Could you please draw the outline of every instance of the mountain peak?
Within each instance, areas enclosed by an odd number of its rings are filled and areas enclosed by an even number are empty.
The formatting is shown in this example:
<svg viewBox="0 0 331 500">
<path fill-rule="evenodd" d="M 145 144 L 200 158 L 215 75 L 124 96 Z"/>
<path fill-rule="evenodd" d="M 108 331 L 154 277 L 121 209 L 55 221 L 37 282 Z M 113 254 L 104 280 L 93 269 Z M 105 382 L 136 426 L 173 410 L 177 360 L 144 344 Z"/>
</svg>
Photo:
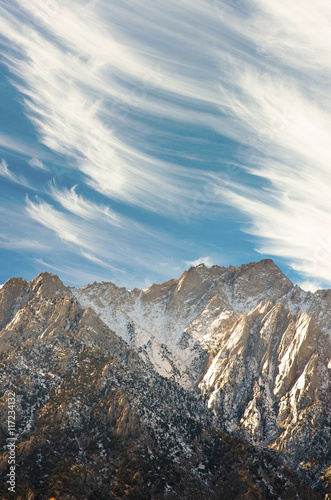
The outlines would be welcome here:
<svg viewBox="0 0 331 500">
<path fill-rule="evenodd" d="M 50 445 L 40 451 L 40 440 L 34 439 L 33 456 L 22 461 L 25 477 L 32 477 L 52 454 L 52 446 L 56 451 L 55 462 L 46 462 L 43 478 L 49 483 L 49 472 L 65 453 L 63 446 L 71 439 L 69 449 L 79 436 L 78 464 L 96 464 L 96 470 L 111 470 L 107 486 L 114 480 L 114 438 L 132 436 L 139 449 L 149 450 L 143 470 L 151 471 L 150 465 L 158 460 L 157 447 L 175 464 L 187 464 L 195 479 L 204 477 L 200 494 L 161 495 L 157 498 L 242 498 L 267 496 L 266 481 L 270 474 L 263 475 L 256 459 L 254 467 L 258 472 L 252 495 L 247 491 L 229 495 L 216 484 L 214 493 L 206 487 L 212 470 L 228 474 L 219 468 L 233 458 L 239 457 L 240 474 L 253 449 L 245 457 L 236 450 L 227 456 L 220 455 L 214 446 L 201 447 L 206 437 L 201 438 L 197 457 L 197 432 L 187 435 L 192 423 L 200 420 L 205 434 L 210 424 L 214 433 L 221 428 L 262 448 L 267 447 L 283 457 L 285 463 L 314 485 L 329 463 L 327 454 L 329 398 L 330 337 L 327 333 L 331 330 L 330 293 L 307 294 L 291 283 L 271 259 L 235 267 L 207 267 L 203 264 L 187 269 L 180 278 L 153 285 L 146 290 L 127 290 L 110 283 L 98 283 L 70 291 L 55 274 L 44 272 L 28 283 L 18 277 L 11 280 L 0 293 L 0 340 L 3 395 L 10 385 L 26 391 L 20 426 L 21 443 L 30 442 L 30 434 L 25 434 L 26 422 L 32 422 L 31 433 L 44 427 L 45 439 Z M 283 486 L 271 498 L 295 498 L 294 489 L 283 495 Z M 110 497 L 123 498 L 127 490 L 125 484 Z M 110 499 L 109 492 L 93 490 L 96 498 Z M 164 474 L 163 470 L 145 479 L 148 485 Z M 38 457 L 37 450 L 43 457 L 32 470 L 33 457 Z M 297 498 L 319 498 L 318 493 L 305 496 L 299 492 Z M 64 497 L 59 491 L 49 491 L 49 497 Z M 123 450 L 130 449 L 130 443 L 117 441 Z M 170 477 L 182 477 L 183 468 L 177 476 L 173 468 Z M 183 424 L 185 415 L 190 418 L 191 425 Z M 285 472 L 275 476 L 278 485 Z M 67 470 L 72 470 L 71 451 Z M 48 440 L 55 425 L 54 440 Z M 119 472 L 128 468 L 126 460 Z M 229 480 L 234 481 L 232 466 Z M 131 496 L 136 498 L 140 485 Z M 153 436 L 160 440 L 151 445 Z M 270 485 L 270 492 L 275 491 L 275 484 Z M 93 497 L 90 490 L 84 497 Z M 95 470 L 88 468 L 92 478 Z M 260 484 L 261 495 L 256 493 Z"/>
<path fill-rule="evenodd" d="M 279 267 L 275 264 L 273 260 L 268 258 L 269 259 L 263 259 L 259 261 L 253 261 L 246 264 L 242 264 L 241 266 L 229 266 L 228 270 L 229 269 L 236 270 L 239 272 L 245 272 L 250 270 L 254 270 L 254 272 L 264 272 L 262 271 L 281 273 L 283 276 L 283 274 Z"/>
<path fill-rule="evenodd" d="M 13 289 L 18 289 L 23 287 L 27 285 L 27 281 L 20 277 L 14 277 L 6 281 L 1 289 L 3 291 Z"/>
<path fill-rule="evenodd" d="M 52 298 L 56 296 L 71 295 L 72 293 L 69 288 L 65 286 L 57 275 L 47 272 L 43 272 L 33 279 L 30 284 L 33 291 L 39 295 L 41 295 L 44 297 Z"/>
<path fill-rule="evenodd" d="M 25 296 L 24 290 L 27 289 L 28 282 L 20 278 L 15 277 L 10 279 L 4 284 L 0 290 L 0 329 L 4 327 L 12 318 L 16 313 L 19 305 L 25 301 L 24 294 Z"/>
</svg>

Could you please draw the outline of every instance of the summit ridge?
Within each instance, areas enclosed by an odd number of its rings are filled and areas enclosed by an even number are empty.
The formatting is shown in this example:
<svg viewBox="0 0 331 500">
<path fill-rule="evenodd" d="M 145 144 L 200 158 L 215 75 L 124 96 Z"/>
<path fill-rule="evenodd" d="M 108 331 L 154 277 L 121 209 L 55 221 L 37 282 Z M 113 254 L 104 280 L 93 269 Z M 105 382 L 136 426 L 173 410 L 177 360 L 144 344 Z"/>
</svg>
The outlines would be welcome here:
<svg viewBox="0 0 331 500">
<path fill-rule="evenodd" d="M 76 289 L 67 288 L 56 275 L 44 272 L 30 282 L 13 277 L 0 290 L 0 441 L 6 443 L 6 399 L 9 388 L 17 393 L 17 451 L 20 463 L 21 498 L 57 497 L 73 500 L 81 498 L 197 498 L 226 498 L 328 499 L 331 483 L 331 399 L 330 395 L 331 345 L 331 291 L 305 292 L 291 282 L 270 259 L 237 267 L 199 266 L 189 268 L 179 277 L 143 290 L 120 288 L 110 282 L 95 283 Z M 0 472 L 6 473 L 7 456 L 5 450 L 0 457 Z"/>
</svg>

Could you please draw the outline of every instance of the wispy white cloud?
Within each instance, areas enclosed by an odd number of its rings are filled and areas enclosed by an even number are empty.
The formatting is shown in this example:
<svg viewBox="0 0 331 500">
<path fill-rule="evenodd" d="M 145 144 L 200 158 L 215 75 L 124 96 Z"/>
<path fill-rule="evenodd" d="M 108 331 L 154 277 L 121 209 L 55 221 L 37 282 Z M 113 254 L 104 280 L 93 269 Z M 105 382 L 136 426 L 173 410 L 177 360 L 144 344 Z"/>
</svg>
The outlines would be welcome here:
<svg viewBox="0 0 331 500">
<path fill-rule="evenodd" d="M 45 238 L 41 238 L 36 225 L 28 218 L 24 216 L 24 211 L 22 211 L 22 206 L 9 198 L 6 202 L 0 205 L 0 248 L 13 251 L 23 251 L 28 255 L 37 251 L 46 252 L 52 248 L 52 240 Z"/>
<path fill-rule="evenodd" d="M 53 184 L 51 184 L 50 188 L 53 199 L 60 203 L 65 210 L 88 220 L 96 220 L 100 219 L 117 226 L 122 226 L 121 217 L 113 211 L 109 206 L 101 205 L 88 201 L 82 196 L 76 193 L 77 186 L 74 186 L 70 189 L 65 188 L 61 190 Z"/>
<path fill-rule="evenodd" d="M 100 282 L 105 280 L 105 274 L 104 270 L 99 271 L 94 268 L 93 270 L 88 266 L 79 266 L 75 265 L 74 255 L 71 259 L 67 254 L 65 263 L 55 259 L 55 262 L 42 258 L 34 258 L 36 272 L 40 272 L 46 269 L 59 275 L 65 284 L 79 287 L 96 281 Z M 111 277 L 119 286 L 123 286 L 123 274 L 113 274 L 112 272 Z M 128 281 L 128 276 L 124 276 L 127 283 Z M 73 267 L 75 271 L 73 274 Z"/>
<path fill-rule="evenodd" d="M 300 0 L 290 5 L 284 0 L 253 0 L 247 5 L 243 2 L 171 0 L 167 2 L 142 0 L 123 5 L 119 0 L 82 3 L 74 0 L 54 0 L 46 3 L 41 0 L 14 0 L 11 4 L 0 7 L 0 29 L 4 43 L 2 55 L 12 74 L 17 89 L 24 95 L 27 114 L 38 132 L 41 142 L 56 154 L 65 157 L 67 166 L 80 174 L 80 182 L 108 199 L 178 218 L 195 210 L 195 197 L 213 184 L 217 197 L 209 197 L 206 203 L 211 206 L 226 204 L 245 215 L 250 227 L 244 227 L 259 241 L 258 251 L 283 258 L 304 275 L 331 282 L 330 240 L 331 186 L 330 162 L 331 110 L 330 91 L 331 55 L 331 5 L 323 0 Z M 48 193 L 58 205 L 59 210 L 44 201 L 28 202 L 26 215 L 43 226 L 94 264 L 107 266 L 122 260 L 118 247 L 125 248 L 127 260 L 134 255 L 135 243 L 142 233 L 147 234 L 149 230 L 116 213 L 111 202 L 95 203 L 78 193 L 78 188 L 53 185 Z M 161 134 L 168 127 L 169 144 L 173 138 L 171 131 L 172 125 L 199 126 L 202 132 L 210 129 L 243 145 L 233 163 L 239 167 L 234 174 L 210 176 L 204 169 L 192 169 L 164 160 L 152 139 L 155 122 Z M 27 154 L 28 147 L 0 135 L 0 143 Z M 150 230 L 149 238 L 160 242 L 164 236 Z M 38 153 L 29 151 L 29 158 L 46 159 Z M 41 169 L 44 164 L 32 159 L 30 165 Z M 143 250 L 132 261 L 143 261 Z M 109 261 L 106 250 L 112 245 L 112 256 Z M 150 266 L 155 266 L 157 259 L 152 254 Z M 13 175 L 2 166 L 4 176 Z M 215 150 L 215 159 L 223 154 Z M 200 207 L 196 217 L 203 217 Z M 222 157 L 223 165 L 229 159 Z"/>
<path fill-rule="evenodd" d="M 29 165 L 35 168 L 48 171 L 49 170 L 44 164 L 41 160 L 35 157 L 33 157 L 28 161 Z"/>
<path fill-rule="evenodd" d="M 125 274 L 124 270 L 118 267 L 116 267 L 106 262 L 94 255 L 88 252 L 82 250 L 81 252 L 84 257 L 95 264 L 96 264 L 100 267 L 108 269 L 114 272 L 115 272 L 117 276 L 119 272 L 123 275 Z"/>
<path fill-rule="evenodd" d="M 0 148 L 11 151 L 17 153 L 25 157 L 33 157 L 38 151 L 38 157 L 43 160 L 51 160 L 51 154 L 43 150 L 41 146 L 37 144 L 31 145 L 28 141 L 6 134 L 0 132 Z"/>
<path fill-rule="evenodd" d="M 290 260 L 292 267 L 304 275 L 317 278 L 323 282 L 331 281 L 331 270 L 329 266 L 331 237 L 330 230 L 330 212 L 319 210 L 316 206 L 303 199 L 300 192 L 294 191 L 285 194 L 274 191 L 261 191 L 232 184 L 226 189 L 223 184 L 221 189 L 222 195 L 231 205 L 237 207 L 241 212 L 246 213 L 252 225 L 244 230 L 250 234 L 259 236 L 262 242 L 257 251 L 266 255 L 274 255 Z"/>
<path fill-rule="evenodd" d="M 81 256 L 99 267 L 109 270 L 113 279 L 118 283 L 123 283 L 125 269 L 143 269 L 147 272 L 160 273 L 160 261 L 166 258 L 171 248 L 178 244 L 178 240 L 150 229 L 127 219 L 123 219 L 123 224 L 119 225 L 113 223 L 112 219 L 105 217 L 100 217 L 99 206 L 91 204 L 91 217 L 85 217 L 86 214 L 79 209 L 75 215 L 73 209 L 66 213 L 56 209 L 50 204 L 38 199 L 32 201 L 27 198 L 26 203 L 26 213 L 28 217 L 44 227 L 43 239 L 47 241 L 47 234 L 54 234 L 53 238 L 58 238 L 62 241 L 67 252 Z M 57 266 L 63 268 L 63 262 Z M 89 205 L 83 204 L 84 208 Z M 89 203 L 84 199 L 84 203 Z"/>
<path fill-rule="evenodd" d="M 120 42 L 111 34 L 111 26 L 105 24 L 100 16 L 90 9 L 82 9 L 77 2 L 55 2 L 53 15 L 39 15 L 43 10 L 43 2 L 36 0 L 30 2 L 20 2 L 20 7 L 37 22 L 41 23 L 45 32 L 38 32 L 26 25 L 25 30 L 21 29 L 21 19 L 4 11 L 0 25 L 3 35 L 20 50 L 21 57 L 5 55 L 12 73 L 18 78 L 17 88 L 27 96 L 25 102 L 29 116 L 39 132 L 44 144 L 57 153 L 70 154 L 73 164 L 88 177 L 90 186 L 111 198 L 142 206 L 151 210 L 178 213 L 173 204 L 185 205 L 190 202 L 192 189 L 197 183 L 208 182 L 208 177 L 204 173 L 165 162 L 155 156 L 143 152 L 137 140 L 130 140 L 110 125 L 113 121 L 120 122 L 126 114 L 138 106 L 145 108 L 153 97 L 153 89 L 163 90 L 183 97 L 208 103 L 217 97 L 217 84 L 214 80 L 214 97 L 203 88 L 209 83 L 207 77 L 204 85 L 195 82 L 194 75 L 178 77 L 178 73 L 158 71 L 158 61 L 138 50 L 130 49 L 127 43 Z M 131 78 L 130 86 L 124 82 Z M 51 41 L 56 36 L 57 42 Z"/>
<path fill-rule="evenodd" d="M 21 237 L 13 235 L 1 234 L 0 232 L 0 247 L 4 249 L 29 252 L 50 250 L 50 246 L 43 242 L 33 239 L 29 239 L 27 235 L 27 237 Z"/>
<path fill-rule="evenodd" d="M 17 175 L 11 171 L 9 170 L 7 162 L 3 159 L 2 159 L 0 163 L 0 176 L 1 176 L 15 183 L 26 187 L 30 187 L 30 186 L 27 180 L 21 175 Z"/>
<path fill-rule="evenodd" d="M 300 0 L 290 5 L 284 0 L 275 3 L 270 0 L 255 0 L 254 4 L 258 10 L 259 14 L 256 21 L 258 43 L 264 53 L 268 54 L 281 61 L 292 70 L 302 70 L 310 74 L 312 81 L 325 75 L 325 70 L 330 71 L 331 67 L 330 59 L 331 49 L 331 41 L 328 35 L 330 28 L 330 4 L 323 0 L 319 0 L 313 3 L 308 0 Z"/>
<path fill-rule="evenodd" d="M 91 248 L 93 244 L 93 234 L 84 234 L 79 225 L 79 222 L 76 222 L 73 217 L 67 217 L 62 213 L 56 210 L 49 204 L 45 202 L 37 202 L 35 203 L 27 199 L 26 213 L 33 219 L 47 228 L 55 232 L 62 241 L 76 245 L 82 248 Z"/>
<path fill-rule="evenodd" d="M 258 249 L 261 253 L 285 258 L 296 271 L 326 283 L 331 283 L 330 235 L 331 219 L 331 175 L 330 171 L 331 155 L 329 144 L 331 131 L 330 84 L 326 75 L 330 75 L 331 65 L 331 44 L 326 34 L 331 28 L 331 5 L 321 0 L 313 3 L 302 0 L 290 6 L 283 1 L 275 3 L 270 0 L 257 0 L 252 3 L 251 20 L 243 28 L 243 34 L 253 45 L 260 59 L 239 60 L 236 55 L 232 56 L 228 71 L 221 79 L 222 109 L 232 120 L 232 137 L 246 145 L 241 154 L 240 160 L 243 171 L 250 175 L 255 187 L 243 184 L 240 178 L 224 179 L 218 191 L 220 198 L 246 215 L 251 224 L 244 230 L 259 238 L 260 243 Z"/>
<path fill-rule="evenodd" d="M 307 280 L 298 284 L 300 288 L 306 291 L 309 291 L 314 292 L 320 289 L 323 289 L 323 286 L 319 283 L 316 281 L 311 281 Z"/>
<path fill-rule="evenodd" d="M 206 256 L 204 257 L 200 257 L 197 259 L 192 261 L 188 261 L 185 263 L 187 266 L 191 266 L 195 267 L 202 263 L 206 265 L 204 266 L 210 267 L 214 264 L 213 260 L 210 256 Z"/>
</svg>

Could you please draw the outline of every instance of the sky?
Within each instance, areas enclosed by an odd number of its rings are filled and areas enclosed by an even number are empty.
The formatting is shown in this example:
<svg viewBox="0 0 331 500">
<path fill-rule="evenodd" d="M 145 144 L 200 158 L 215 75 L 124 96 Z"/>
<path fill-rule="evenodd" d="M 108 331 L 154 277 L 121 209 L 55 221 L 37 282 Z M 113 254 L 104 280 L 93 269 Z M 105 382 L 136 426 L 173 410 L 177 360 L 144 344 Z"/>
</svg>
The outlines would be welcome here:
<svg viewBox="0 0 331 500">
<path fill-rule="evenodd" d="M 292 281 L 309 290 L 331 286 L 331 78 L 331 3 L 326 0 L 298 0 L 292 4 L 285 0 L 138 0 L 2 0 L 0 12 L 0 284 L 15 275 L 29 280 L 44 270 L 58 274 L 66 285 L 80 286 L 97 281 L 111 281 L 122 287 L 144 287 L 176 277 L 193 264 L 237 266 L 270 257 Z"/>
</svg>

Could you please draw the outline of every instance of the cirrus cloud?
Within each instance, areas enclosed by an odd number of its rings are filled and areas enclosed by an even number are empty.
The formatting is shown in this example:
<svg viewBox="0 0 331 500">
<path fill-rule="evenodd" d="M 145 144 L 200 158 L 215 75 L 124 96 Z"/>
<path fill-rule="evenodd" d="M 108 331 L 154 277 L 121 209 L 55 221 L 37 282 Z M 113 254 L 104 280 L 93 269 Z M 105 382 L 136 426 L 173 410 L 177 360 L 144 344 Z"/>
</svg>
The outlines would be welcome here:
<svg viewBox="0 0 331 500">
<path fill-rule="evenodd" d="M 275 257 L 295 268 L 302 277 L 331 283 L 330 234 L 330 162 L 331 108 L 330 97 L 331 45 L 328 35 L 331 25 L 331 6 L 323 0 L 299 0 L 291 6 L 284 0 L 253 0 L 249 3 L 212 0 L 190 1 L 133 0 L 129 5 L 119 1 L 80 2 L 76 0 L 14 0 L 2 2 L 0 10 L 1 56 L 11 75 L 12 85 L 21 97 L 27 117 L 38 137 L 40 150 L 36 151 L 24 140 L 0 134 L 0 146 L 24 155 L 32 168 L 23 179 L 2 162 L 1 175 L 21 187 L 21 207 L 24 202 L 24 188 L 36 185 L 43 193 L 42 199 L 26 202 L 25 217 L 52 234 L 58 242 L 90 263 L 107 269 L 118 268 L 130 260 L 154 273 L 158 262 L 194 262 L 197 255 L 227 254 L 228 221 L 234 234 L 240 219 L 259 253 Z M 211 219 L 219 230 L 219 252 L 209 246 L 208 235 L 200 236 L 193 226 Z M 187 219 L 192 225 L 188 255 L 179 252 L 181 230 L 176 226 Z M 147 249 L 143 238 L 149 238 L 154 243 Z M 38 172 L 46 176 L 42 187 Z M 247 242 L 243 236 L 239 244 L 246 248 Z"/>
</svg>

